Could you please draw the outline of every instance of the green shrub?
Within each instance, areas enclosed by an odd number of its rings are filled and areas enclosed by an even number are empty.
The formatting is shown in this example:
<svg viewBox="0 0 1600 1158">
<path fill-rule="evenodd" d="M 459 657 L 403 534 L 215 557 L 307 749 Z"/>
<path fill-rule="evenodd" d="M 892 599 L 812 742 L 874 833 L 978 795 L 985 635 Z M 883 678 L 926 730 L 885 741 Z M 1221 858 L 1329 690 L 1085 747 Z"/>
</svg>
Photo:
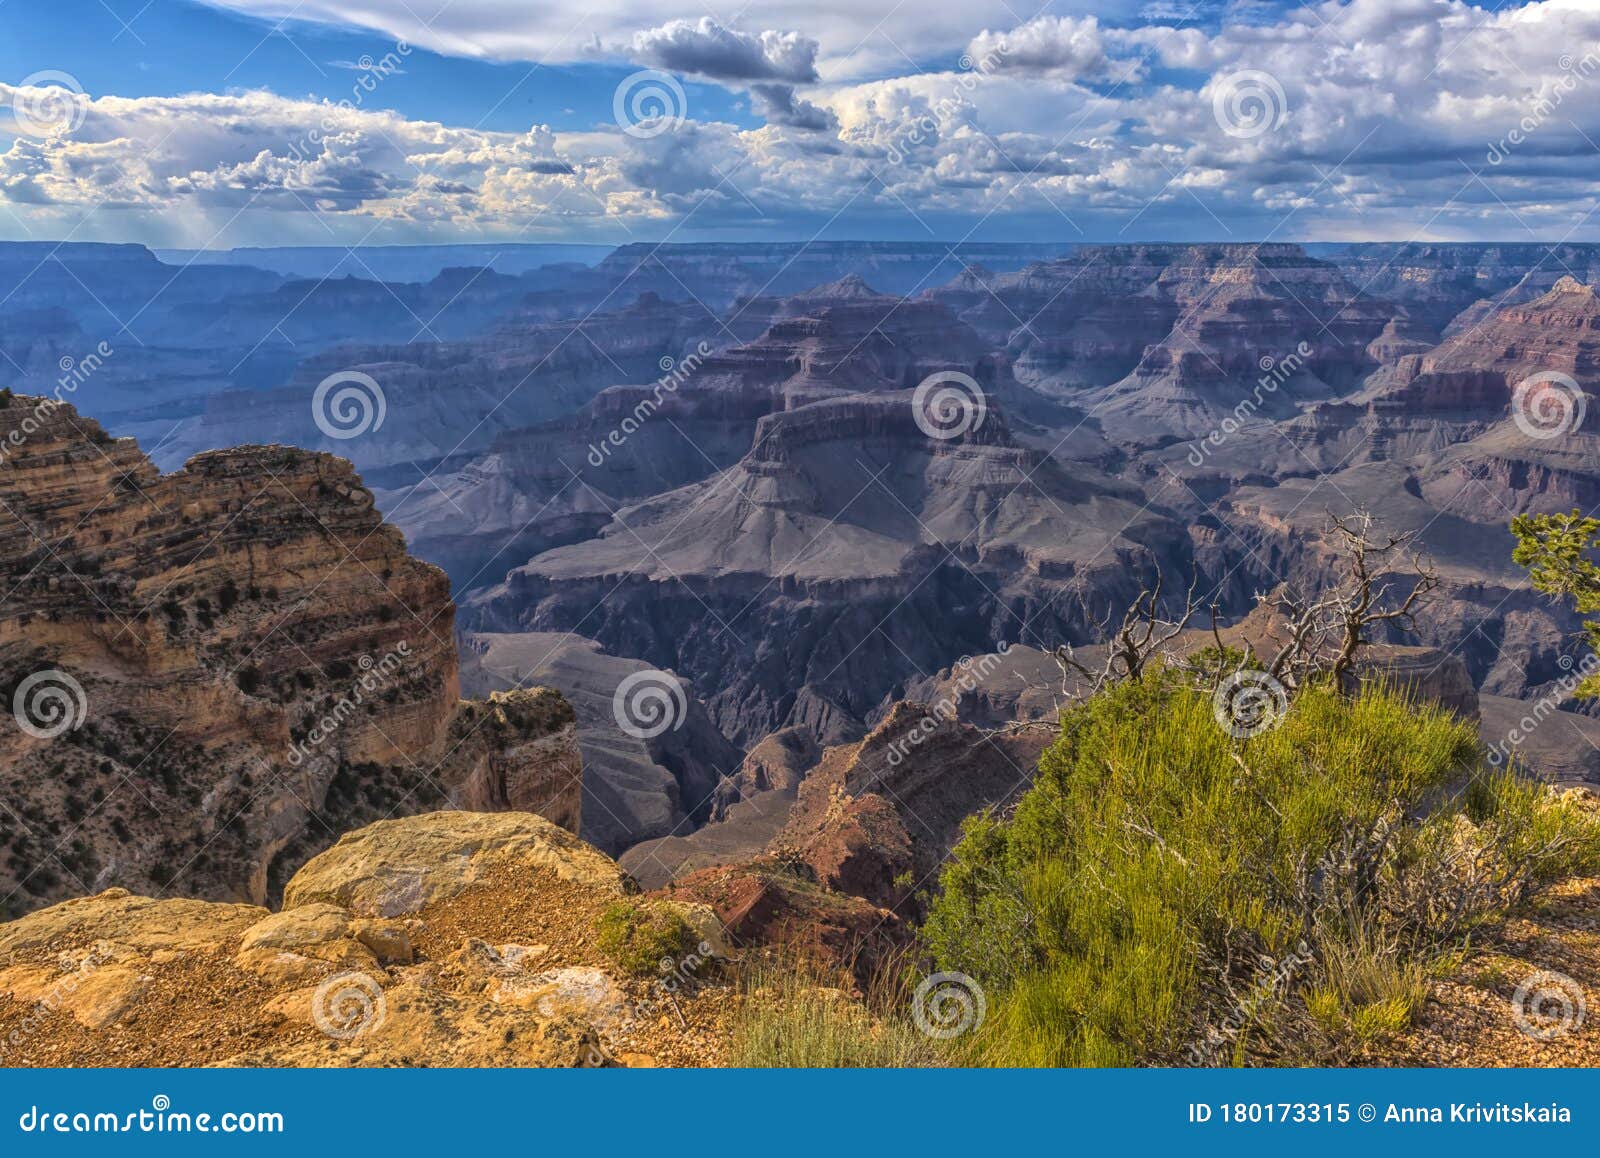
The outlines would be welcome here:
<svg viewBox="0 0 1600 1158">
<path fill-rule="evenodd" d="M 967 1062 L 1014 1065 L 1118 1065 L 1228 1061 L 1330 1062 L 1406 1025 L 1426 992 L 1425 962 L 1453 938 L 1503 912 L 1541 882 L 1600 865 L 1600 832 L 1579 810 L 1549 806 L 1546 790 L 1504 773 L 1486 776 L 1474 728 L 1447 713 L 1376 688 L 1353 700 L 1321 686 L 1303 691 L 1276 728 L 1237 741 L 1215 722 L 1210 696 L 1176 676 L 1158 676 L 1112 688 L 1063 715 L 1060 735 L 1041 759 L 1038 778 L 1009 821 L 970 819 L 922 933 L 939 969 L 967 972 L 988 991 L 989 1018 L 961 1042 Z"/>
<path fill-rule="evenodd" d="M 668 905 L 646 902 L 620 901 L 609 906 L 596 921 L 596 932 L 600 949 L 623 968 L 636 976 L 652 976 L 662 971 L 662 961 L 674 961 L 696 945 L 697 940 L 694 930 L 677 910 Z"/>
</svg>

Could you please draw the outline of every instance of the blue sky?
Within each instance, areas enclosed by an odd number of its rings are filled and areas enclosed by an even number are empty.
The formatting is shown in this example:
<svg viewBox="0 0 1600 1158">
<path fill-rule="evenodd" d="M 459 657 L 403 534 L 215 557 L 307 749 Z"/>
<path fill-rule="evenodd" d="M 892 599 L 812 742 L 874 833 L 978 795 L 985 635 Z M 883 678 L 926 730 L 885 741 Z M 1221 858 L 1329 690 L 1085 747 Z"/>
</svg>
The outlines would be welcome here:
<svg viewBox="0 0 1600 1158">
<path fill-rule="evenodd" d="M 0 0 L 0 135 L 0 236 L 130 240 L 175 246 L 489 240 L 607 241 L 834 237 L 1128 239 L 1596 239 L 1594 165 L 1600 133 L 1600 10 L 1589 0 L 1549 0 L 1489 8 L 1444 0 L 1332 0 L 1312 6 L 1252 2 L 1017 5 L 1003 1 L 753 0 L 736 15 L 666 0 L 567 5 L 538 0 Z"/>
<path fill-rule="evenodd" d="M 137 97 L 256 88 L 336 100 L 349 95 L 352 65 L 365 54 L 380 58 L 393 47 L 394 38 L 374 30 L 293 20 L 278 28 L 278 22 L 180 0 L 12 0 L 0 7 L 0 79 L 17 80 L 43 67 L 64 68 L 90 92 Z M 439 54 L 417 48 L 406 58 L 407 83 L 390 86 L 381 103 L 411 117 L 506 131 L 520 131 L 536 120 L 572 130 L 610 119 L 612 90 L 633 69 L 628 66 L 481 60 Z M 692 92 L 697 104 L 723 118 L 754 126 L 747 103 L 715 85 L 697 85 Z"/>
</svg>

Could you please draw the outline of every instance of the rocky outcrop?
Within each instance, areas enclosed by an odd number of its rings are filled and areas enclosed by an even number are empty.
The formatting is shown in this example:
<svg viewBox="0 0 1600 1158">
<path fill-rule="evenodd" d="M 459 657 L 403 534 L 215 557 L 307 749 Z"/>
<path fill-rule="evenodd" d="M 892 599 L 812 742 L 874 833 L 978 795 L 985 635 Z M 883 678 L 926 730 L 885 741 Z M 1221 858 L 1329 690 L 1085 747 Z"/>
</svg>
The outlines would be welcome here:
<svg viewBox="0 0 1600 1158">
<path fill-rule="evenodd" d="M 736 941 L 782 946 L 786 951 L 854 973 L 864 985 L 905 942 L 917 892 L 928 888 L 959 837 L 962 820 L 986 808 L 1003 807 L 1029 786 L 1049 729 L 989 733 L 935 712 L 925 705 L 902 702 L 861 742 L 828 748 L 797 786 L 760 791 L 729 807 L 725 818 L 687 836 L 635 847 L 623 861 L 645 885 L 664 890 L 658 895 L 709 903 Z"/>
<path fill-rule="evenodd" d="M 580 807 L 575 723 L 569 706 L 553 691 L 522 692 L 474 706 L 460 703 L 451 606 L 443 573 L 410 557 L 346 461 L 286 447 L 258 446 L 202 454 L 173 474 L 160 474 L 131 440 L 114 440 L 68 405 L 17 394 L 0 407 L 0 574 L 9 593 L 0 614 L 0 684 L 16 720 L 0 733 L 0 775 L 11 807 L 0 828 L 6 855 L 0 874 L 9 912 L 108 886 L 264 901 L 293 866 L 354 822 L 448 804 L 535 809 L 576 829 Z"/>
<path fill-rule="evenodd" d="M 428 906 L 452 899 L 477 880 L 490 878 L 508 864 L 548 871 L 558 878 L 615 896 L 623 895 L 623 878 L 616 864 L 575 836 L 534 814 L 492 814 L 464 812 L 433 813 L 425 817 L 378 822 L 348 834 L 298 870 L 284 891 L 284 905 L 290 910 L 315 902 L 337 905 L 364 916 L 389 917 L 413 914 Z"/>
<path fill-rule="evenodd" d="M 518 634 L 468 633 L 463 636 L 463 685 L 470 694 L 499 694 L 494 690 L 537 684 L 557 689 L 574 708 L 583 763 L 582 837 L 613 856 L 639 842 L 693 830 L 714 813 L 719 783 L 740 763 L 740 752 L 713 726 L 704 706 L 667 672 L 654 679 L 646 662 L 605 654 L 596 642 L 571 634 L 522 633 Z M 624 731 L 618 712 L 618 690 L 629 678 L 679 686 L 684 711 L 672 714 L 655 735 Z"/>
<path fill-rule="evenodd" d="M 658 1017 L 664 991 L 654 982 L 633 979 L 596 951 L 595 923 L 623 892 L 624 879 L 613 861 L 538 815 L 447 812 L 386 821 L 350 834 L 295 874 L 278 913 L 252 905 L 142 897 L 117 889 L 59 904 L 0 926 L 0 1059 L 8 1065 L 439 1066 L 572 1066 L 715 1063 L 722 1047 L 716 1011 L 726 991 L 715 958 L 722 954 L 722 930 L 703 906 L 676 904 L 676 911 L 701 931 L 702 942 L 679 965 L 675 1022 Z"/>
<path fill-rule="evenodd" d="M 860 743 L 830 748 L 802 783 L 788 825 L 772 847 L 798 855 L 828 886 L 884 904 L 903 902 L 914 889 L 925 887 L 958 838 L 962 821 L 985 808 L 1002 807 L 1031 784 L 1040 753 L 1052 735 L 1051 728 L 995 733 L 969 725 L 921 703 L 901 702 Z M 895 879 L 909 870 L 911 885 Z"/>
<path fill-rule="evenodd" d="M 827 889 L 811 878 L 807 872 L 772 856 L 749 862 L 701 869 L 674 881 L 668 896 L 710 906 L 736 944 L 773 946 L 788 956 L 852 974 L 861 985 L 869 985 L 910 943 L 910 926 L 892 910 L 878 907 L 861 898 Z"/>
<path fill-rule="evenodd" d="M 724 810 L 732 802 L 770 791 L 797 790 L 806 773 L 815 765 L 822 751 L 811 729 L 802 725 L 773 732 L 752 749 L 719 794 L 718 808 Z"/>
</svg>

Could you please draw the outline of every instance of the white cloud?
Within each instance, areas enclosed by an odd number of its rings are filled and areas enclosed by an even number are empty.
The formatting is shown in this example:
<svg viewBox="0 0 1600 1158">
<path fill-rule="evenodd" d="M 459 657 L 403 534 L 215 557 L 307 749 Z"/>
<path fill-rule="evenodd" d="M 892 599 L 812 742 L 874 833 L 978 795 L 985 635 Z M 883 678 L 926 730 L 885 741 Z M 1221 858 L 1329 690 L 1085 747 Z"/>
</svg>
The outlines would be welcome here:
<svg viewBox="0 0 1600 1158">
<path fill-rule="evenodd" d="M 629 53 L 638 60 L 672 71 L 693 74 L 717 80 L 810 82 L 817 79 L 815 64 L 817 42 L 793 32 L 765 31 L 756 36 L 725 27 L 706 16 L 695 22 L 680 19 L 633 34 Z"/>
<path fill-rule="evenodd" d="M 1592 176 L 1600 118 L 1600 13 L 1591 0 L 1548 0 L 1490 13 L 1454 0 L 1330 0 L 1313 8 L 1209 32 L 1158 24 L 1126 29 L 1079 17 L 1046 17 L 1020 24 L 969 16 L 965 33 L 952 32 L 944 7 L 924 5 L 950 60 L 965 46 L 980 68 L 896 74 L 853 83 L 832 78 L 794 90 L 827 55 L 829 10 L 752 9 L 749 26 L 818 28 L 819 49 L 803 33 L 736 33 L 712 21 L 661 21 L 625 41 L 641 62 L 673 67 L 747 90 L 767 125 L 751 130 L 689 118 L 678 131 L 642 140 L 602 126 L 580 133 L 491 133 L 259 92 L 136 99 L 101 95 L 89 101 L 82 124 L 66 136 L 16 139 L 0 156 L 0 197 L 19 218 L 49 225 L 99 205 L 199 232 L 273 213 L 314 237 L 402 226 L 559 235 L 669 221 L 718 230 L 757 220 L 824 219 L 847 205 L 852 216 L 1035 214 L 1060 226 L 1060 236 L 1140 234 L 1174 222 L 1208 236 L 1531 236 L 1597 236 L 1582 216 L 1596 202 Z M 1266 132 L 1230 132 L 1216 112 L 1239 73 L 1268 74 L 1282 97 Z M 491 0 L 458 0 L 447 11 L 484 17 Z M 459 21 L 437 36 L 467 34 Z M 0 104 L 16 91 L 0 83 Z"/>
<path fill-rule="evenodd" d="M 966 52 L 975 61 L 987 61 L 994 71 L 1033 72 L 1074 79 L 1103 76 L 1110 64 L 1101 28 L 1096 17 L 1069 17 L 1041 16 L 1008 31 L 985 30 L 972 40 Z M 1137 69 L 1137 62 L 1129 62 L 1125 70 Z"/>
</svg>

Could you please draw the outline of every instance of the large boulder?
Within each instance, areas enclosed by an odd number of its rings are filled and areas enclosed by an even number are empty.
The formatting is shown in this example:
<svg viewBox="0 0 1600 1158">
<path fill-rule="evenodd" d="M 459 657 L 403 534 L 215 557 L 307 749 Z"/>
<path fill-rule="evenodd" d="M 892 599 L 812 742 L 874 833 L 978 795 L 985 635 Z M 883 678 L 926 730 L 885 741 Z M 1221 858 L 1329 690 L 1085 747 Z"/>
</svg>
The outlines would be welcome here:
<svg viewBox="0 0 1600 1158">
<path fill-rule="evenodd" d="M 416 912 L 430 904 L 453 897 L 472 883 L 509 864 L 545 869 L 561 878 L 621 896 L 624 877 L 617 864 L 566 830 L 533 813 L 440 812 L 398 820 L 377 822 L 347 835 L 301 868 L 284 888 L 286 909 L 322 901 L 371 917 L 393 917 Z"/>
</svg>

